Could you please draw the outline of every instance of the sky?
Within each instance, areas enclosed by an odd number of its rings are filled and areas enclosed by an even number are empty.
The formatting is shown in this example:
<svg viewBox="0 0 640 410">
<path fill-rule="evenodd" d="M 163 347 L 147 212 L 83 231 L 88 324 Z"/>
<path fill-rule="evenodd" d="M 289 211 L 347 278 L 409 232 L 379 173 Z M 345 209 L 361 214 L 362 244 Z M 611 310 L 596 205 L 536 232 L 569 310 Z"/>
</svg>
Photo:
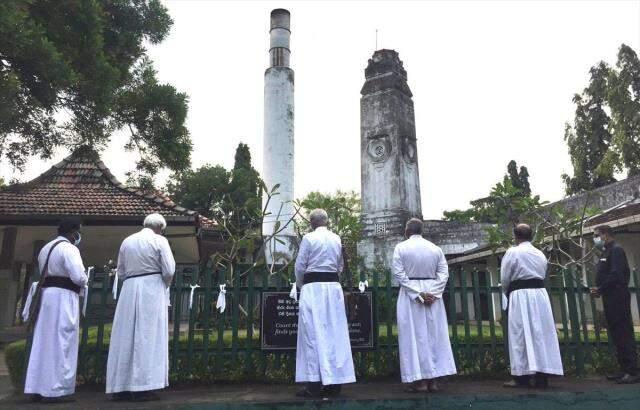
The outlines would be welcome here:
<svg viewBox="0 0 640 410">
<path fill-rule="evenodd" d="M 414 96 L 423 215 L 426 219 L 441 219 L 443 211 L 467 207 L 469 201 L 486 195 L 505 173 L 507 164 L 512 158 L 529 169 L 532 190 L 546 200 L 560 200 L 565 192 L 560 174 L 572 171 L 563 136 L 565 122 L 573 120 L 572 95 L 587 86 L 589 68 L 602 59 L 613 65 L 622 42 L 640 51 L 640 1 L 276 1 L 202 1 L 170 0 L 163 1 L 175 23 L 167 40 L 148 49 L 161 81 L 170 83 L 189 95 L 189 115 L 187 123 L 193 141 L 192 166 L 196 168 L 208 163 L 232 167 L 235 148 L 240 141 L 249 144 L 256 169 L 262 170 L 263 96 L 263 76 L 268 64 L 269 14 L 273 8 L 287 8 L 291 13 L 291 66 L 295 72 L 295 196 L 300 198 L 310 191 L 333 192 L 337 189 L 360 191 L 360 90 L 364 81 L 364 68 L 377 47 L 397 50 L 408 73 L 408 82 Z M 115 134 L 102 160 L 122 182 L 135 156 L 123 153 L 125 134 Z M 0 175 L 6 178 L 32 179 L 69 154 L 61 148 L 51 161 L 31 160 L 24 174 L 17 174 L 3 165 Z M 157 178 L 160 185 L 166 183 L 167 171 Z"/>
</svg>

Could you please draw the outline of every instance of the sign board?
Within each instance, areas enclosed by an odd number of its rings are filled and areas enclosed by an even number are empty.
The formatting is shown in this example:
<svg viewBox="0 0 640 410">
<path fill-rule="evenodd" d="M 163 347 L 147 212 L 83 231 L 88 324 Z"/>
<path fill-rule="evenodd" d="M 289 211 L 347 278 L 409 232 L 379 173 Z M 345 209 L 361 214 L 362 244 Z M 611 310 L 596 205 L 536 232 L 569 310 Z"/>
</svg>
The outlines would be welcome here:
<svg viewBox="0 0 640 410">
<path fill-rule="evenodd" d="M 261 349 L 266 350 L 295 350 L 297 344 L 298 302 L 289 297 L 289 292 L 276 292 L 266 291 L 261 293 Z M 345 304 L 352 350 L 358 350 L 373 349 L 373 298 L 371 292 L 354 292 L 345 295 Z"/>
</svg>

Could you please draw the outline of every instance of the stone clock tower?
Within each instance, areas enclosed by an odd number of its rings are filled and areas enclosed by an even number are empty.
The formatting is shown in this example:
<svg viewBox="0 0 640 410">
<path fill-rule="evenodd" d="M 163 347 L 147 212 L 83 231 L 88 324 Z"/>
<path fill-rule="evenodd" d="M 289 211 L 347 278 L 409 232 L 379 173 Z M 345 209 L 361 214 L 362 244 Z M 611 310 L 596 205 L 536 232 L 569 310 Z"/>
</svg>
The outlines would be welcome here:
<svg viewBox="0 0 640 410">
<path fill-rule="evenodd" d="M 410 217 L 422 218 L 420 189 L 417 156 L 414 109 L 411 92 L 407 83 L 407 74 L 396 51 L 383 49 L 374 53 L 365 70 L 365 82 L 361 91 L 361 184 L 362 220 L 364 227 L 364 238 L 358 245 L 358 254 L 364 258 L 365 266 L 370 267 L 380 262 L 390 266 L 393 250 L 396 244 L 404 239 L 404 225 Z"/>
</svg>

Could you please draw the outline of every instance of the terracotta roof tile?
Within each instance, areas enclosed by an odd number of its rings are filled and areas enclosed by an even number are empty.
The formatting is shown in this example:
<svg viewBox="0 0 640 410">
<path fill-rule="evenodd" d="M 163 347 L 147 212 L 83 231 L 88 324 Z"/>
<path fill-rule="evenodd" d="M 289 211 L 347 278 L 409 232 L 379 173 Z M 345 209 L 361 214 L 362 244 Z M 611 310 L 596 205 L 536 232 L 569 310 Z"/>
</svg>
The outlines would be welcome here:
<svg viewBox="0 0 640 410">
<path fill-rule="evenodd" d="M 68 215 L 106 217 L 123 216 L 141 217 L 156 212 L 169 217 L 175 216 L 194 217 L 198 214 L 177 205 L 163 193 L 149 194 L 125 186 L 119 182 L 102 162 L 96 152 L 88 148 L 81 148 L 32 181 L 25 183 L 8 186 L 0 190 L 0 214 L 15 217 L 45 215 Z M 215 226 L 215 222 L 198 215 L 198 220 L 203 222 L 203 226 Z"/>
</svg>

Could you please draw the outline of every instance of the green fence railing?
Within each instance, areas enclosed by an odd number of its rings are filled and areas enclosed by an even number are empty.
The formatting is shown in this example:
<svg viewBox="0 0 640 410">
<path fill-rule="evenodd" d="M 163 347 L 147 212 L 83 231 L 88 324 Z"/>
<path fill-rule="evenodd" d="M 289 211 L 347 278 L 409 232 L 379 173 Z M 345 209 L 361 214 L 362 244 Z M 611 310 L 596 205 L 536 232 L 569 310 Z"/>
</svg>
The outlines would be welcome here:
<svg viewBox="0 0 640 410">
<path fill-rule="evenodd" d="M 238 273 L 231 279 L 210 269 L 200 271 L 190 266 L 179 266 L 171 291 L 170 324 L 170 374 L 173 381 L 292 381 L 295 367 L 295 351 L 264 351 L 260 345 L 261 293 L 265 291 L 289 291 L 292 273 L 270 275 L 264 270 L 250 270 L 242 275 Z M 498 274 L 486 271 L 452 268 L 447 289 L 443 298 L 447 308 L 451 341 L 458 370 L 461 374 L 506 373 L 508 369 L 506 321 L 501 309 L 501 290 L 498 284 Z M 588 290 L 592 278 L 577 278 L 573 270 L 552 273 L 546 282 L 555 317 L 564 365 L 567 372 L 581 375 L 591 371 L 605 370 L 615 365 L 612 346 L 605 327 L 600 301 L 590 298 Z M 393 287 L 389 271 L 374 271 L 366 274 L 372 295 L 373 349 L 353 352 L 358 379 L 366 379 L 399 375 L 396 317 L 397 288 Z M 97 272 L 90 280 L 88 315 L 82 320 L 78 368 L 80 381 L 104 382 L 111 325 L 116 302 L 112 296 L 113 277 Z M 631 291 L 635 325 L 639 325 L 640 291 L 638 273 L 633 271 Z M 226 284 L 226 310 L 221 313 L 215 307 L 222 282 Z M 193 306 L 188 308 L 192 286 L 197 284 L 193 291 Z M 345 292 L 360 292 L 357 288 L 344 286 Z"/>
</svg>

